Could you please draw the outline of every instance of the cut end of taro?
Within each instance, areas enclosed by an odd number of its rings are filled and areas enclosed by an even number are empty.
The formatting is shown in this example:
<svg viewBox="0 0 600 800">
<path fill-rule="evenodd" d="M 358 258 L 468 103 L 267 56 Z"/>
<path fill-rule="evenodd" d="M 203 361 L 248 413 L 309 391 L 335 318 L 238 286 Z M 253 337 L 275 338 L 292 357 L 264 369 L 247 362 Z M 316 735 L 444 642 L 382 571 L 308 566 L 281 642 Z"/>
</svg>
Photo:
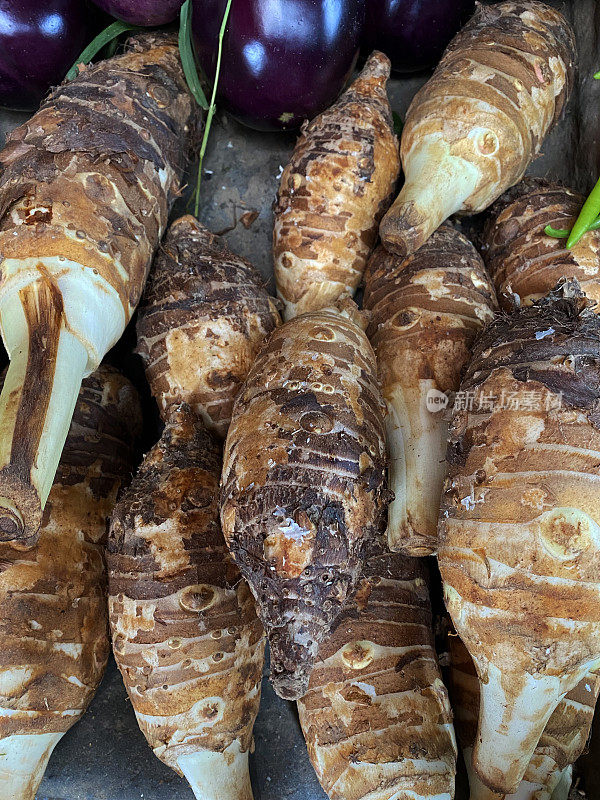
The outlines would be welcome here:
<svg viewBox="0 0 600 800">
<path fill-rule="evenodd" d="M 551 676 L 534 676 L 528 673 L 514 675 L 503 673 L 493 664 L 488 664 L 487 683 L 481 683 L 481 698 L 479 724 L 473 757 L 473 768 L 484 784 L 500 794 L 511 794 L 516 792 L 550 716 L 564 693 L 564 687 L 558 678 Z"/>
<path fill-rule="evenodd" d="M 387 250 L 404 258 L 417 251 L 444 221 L 454 214 L 462 210 L 465 202 L 473 193 L 477 186 L 479 174 L 475 166 L 462 158 L 451 155 L 449 145 L 441 139 L 430 137 L 402 156 L 406 181 L 398 197 L 382 219 L 379 231 L 382 242 Z"/>
<path fill-rule="evenodd" d="M 197 800 L 253 800 L 248 763 L 248 751 L 241 750 L 240 741 L 236 739 L 222 752 L 200 750 L 182 755 L 177 760 L 177 765 L 186 778 Z"/>
<path fill-rule="evenodd" d="M 48 761 L 57 743 L 63 735 L 62 731 L 53 733 L 13 735 L 0 739 L 0 800 L 34 800 L 39 786 L 44 775 Z"/>
</svg>

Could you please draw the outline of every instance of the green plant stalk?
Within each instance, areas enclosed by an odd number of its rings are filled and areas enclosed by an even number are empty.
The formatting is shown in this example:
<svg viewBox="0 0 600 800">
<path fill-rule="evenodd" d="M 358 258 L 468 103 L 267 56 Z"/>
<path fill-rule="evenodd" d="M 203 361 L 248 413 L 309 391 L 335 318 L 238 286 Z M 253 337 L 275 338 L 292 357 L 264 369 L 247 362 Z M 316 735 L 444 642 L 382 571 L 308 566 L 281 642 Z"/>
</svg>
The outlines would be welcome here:
<svg viewBox="0 0 600 800">
<path fill-rule="evenodd" d="M 217 60 L 212 90 L 210 105 L 208 110 L 202 142 L 199 157 L 197 181 L 195 190 L 194 205 L 194 213 L 198 218 L 200 197 L 199 196 L 202 172 L 203 161 L 206 149 L 211 125 L 216 109 L 216 95 L 220 71 L 222 54 L 223 41 L 231 5 L 232 0 L 227 0 L 227 3 L 220 28 L 218 42 Z"/>
<path fill-rule="evenodd" d="M 572 229 L 566 244 L 567 249 L 572 248 L 590 228 L 598 218 L 600 214 L 600 178 L 594 188 L 588 197 Z"/>
<path fill-rule="evenodd" d="M 128 24 L 122 21 L 115 21 L 97 35 L 83 51 L 68 72 L 65 79 L 69 81 L 76 77 L 79 73 L 79 68 L 81 64 L 89 64 L 91 61 L 106 45 L 114 40 L 124 32 L 142 30 L 140 26 Z"/>
<path fill-rule="evenodd" d="M 192 9 L 191 0 L 185 0 L 181 7 L 180 14 L 180 23 L 178 40 L 181 60 L 184 73 L 189 89 L 199 106 L 205 111 L 209 108 L 207 99 L 202 87 L 198 74 L 195 61 L 191 36 L 191 19 Z"/>
</svg>

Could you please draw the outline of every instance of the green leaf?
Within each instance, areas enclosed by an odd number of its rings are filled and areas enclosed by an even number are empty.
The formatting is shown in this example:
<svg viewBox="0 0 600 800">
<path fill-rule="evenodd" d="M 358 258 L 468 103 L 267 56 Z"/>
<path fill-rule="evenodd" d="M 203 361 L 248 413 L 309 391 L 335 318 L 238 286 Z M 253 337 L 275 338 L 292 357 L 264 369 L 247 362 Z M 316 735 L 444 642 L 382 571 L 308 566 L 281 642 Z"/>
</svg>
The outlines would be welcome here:
<svg viewBox="0 0 600 800">
<path fill-rule="evenodd" d="M 600 80 L 600 71 L 599 71 L 595 73 L 593 77 L 597 80 Z"/>
<path fill-rule="evenodd" d="M 404 123 L 402 119 L 398 113 L 392 110 L 393 122 L 394 130 L 399 138 L 402 134 Z"/>
<path fill-rule="evenodd" d="M 88 64 L 106 45 L 114 40 L 124 32 L 142 30 L 140 26 L 133 25 L 120 21 L 115 21 L 97 35 L 83 51 L 66 75 L 66 80 L 73 80 L 79 73 L 79 66 L 82 64 Z"/>
<path fill-rule="evenodd" d="M 192 9 L 191 0 L 185 0 L 181 8 L 180 15 L 179 40 L 179 48 L 182 65 L 187 84 L 193 96 L 200 107 L 204 110 L 208 110 L 208 102 L 201 84 L 196 65 L 191 35 L 191 19 Z"/>
</svg>

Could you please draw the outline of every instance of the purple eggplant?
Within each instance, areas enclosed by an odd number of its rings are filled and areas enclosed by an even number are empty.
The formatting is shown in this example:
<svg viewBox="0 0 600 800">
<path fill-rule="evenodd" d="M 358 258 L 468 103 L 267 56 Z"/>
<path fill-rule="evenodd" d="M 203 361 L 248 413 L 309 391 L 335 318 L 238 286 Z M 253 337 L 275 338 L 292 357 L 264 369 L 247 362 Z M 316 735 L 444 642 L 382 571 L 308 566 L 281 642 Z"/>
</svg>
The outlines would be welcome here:
<svg viewBox="0 0 600 800">
<path fill-rule="evenodd" d="M 0 0 L 0 106 L 25 110 L 35 109 L 51 86 L 60 83 L 91 37 L 90 14 L 82 0 Z"/>
<path fill-rule="evenodd" d="M 233 1 L 224 40 L 218 91 L 218 102 L 238 120 L 254 128 L 265 130 L 293 129 L 331 104 L 343 88 L 356 62 L 364 18 L 365 0 L 245 0 L 238 2 Z M 214 75 L 219 30 L 227 0 L 194 0 L 192 25 L 197 58 L 202 68 L 211 80 Z"/>
<path fill-rule="evenodd" d="M 374 49 L 382 50 L 390 59 L 394 70 L 400 72 L 412 72 L 425 69 L 436 64 L 451 39 L 473 12 L 475 4 L 474 0 L 367 0 L 365 25 L 363 35 L 363 52 L 367 55 Z"/>
<path fill-rule="evenodd" d="M 183 0 L 94 0 L 95 4 L 112 16 L 131 24 L 150 27 L 166 24 L 175 20 L 179 13 Z"/>
</svg>

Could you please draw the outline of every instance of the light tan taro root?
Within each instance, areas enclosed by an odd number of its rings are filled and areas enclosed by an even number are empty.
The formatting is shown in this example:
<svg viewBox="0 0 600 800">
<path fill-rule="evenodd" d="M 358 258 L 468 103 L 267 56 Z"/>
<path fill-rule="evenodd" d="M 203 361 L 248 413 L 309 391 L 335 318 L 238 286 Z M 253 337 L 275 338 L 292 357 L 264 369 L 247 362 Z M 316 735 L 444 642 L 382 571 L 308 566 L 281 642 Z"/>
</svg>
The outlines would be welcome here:
<svg viewBox="0 0 600 800">
<path fill-rule="evenodd" d="M 590 672 L 560 701 L 549 720 L 539 741 L 517 791 L 509 795 L 496 793 L 484 785 L 472 768 L 472 752 L 477 733 L 480 693 L 478 677 L 471 658 L 466 648 L 458 636 L 452 635 L 449 642 L 451 665 L 450 691 L 455 717 L 455 725 L 469 775 L 470 800 L 567 800 L 571 783 L 572 765 L 585 749 L 593 720 L 595 706 L 600 688 L 600 676 L 595 672 Z"/>
<path fill-rule="evenodd" d="M 442 502 L 438 559 L 444 584 L 446 604 L 456 629 L 474 660 L 481 685 L 481 709 L 473 759 L 474 768 L 485 784 L 502 794 L 516 791 L 548 720 L 565 694 L 573 690 L 587 673 L 600 667 L 600 414 L 600 322 L 574 282 L 563 285 L 543 300 L 494 321 L 479 338 L 461 388 L 465 398 L 455 408 L 448 451 L 449 473 Z"/>
<path fill-rule="evenodd" d="M 287 699 L 296 699 L 304 694 L 319 647 L 359 577 L 363 546 L 382 526 L 387 494 L 384 483 L 386 460 L 381 398 L 377 384 L 375 356 L 359 323 L 363 321 L 351 300 L 336 307 L 302 315 L 277 329 L 257 358 L 237 399 L 225 447 L 221 502 L 221 517 L 225 538 L 257 600 L 259 612 L 271 644 L 271 678 L 278 694 Z"/>
<path fill-rule="evenodd" d="M 101 680 L 109 653 L 106 598 L 106 580 L 103 553 L 108 520 L 121 484 L 129 478 L 135 461 L 134 442 L 141 429 L 141 413 L 137 395 L 130 383 L 112 368 L 103 366 L 83 382 L 69 432 L 46 508 L 38 543 L 26 552 L 0 542 L 0 800 L 33 800 L 54 747 L 68 729 L 81 718 Z"/>
<path fill-rule="evenodd" d="M 407 114 L 401 142 L 401 154 L 405 183 L 398 197 L 382 221 L 379 233 L 386 247 L 402 256 L 415 252 L 444 220 L 458 212 L 476 213 L 484 210 L 507 189 L 519 181 L 532 160 L 539 152 L 546 135 L 559 117 L 568 100 L 574 80 L 575 44 L 574 34 L 566 20 L 557 10 L 535 0 L 479 5 L 474 17 L 452 41 L 432 77 L 416 95 Z"/>
<path fill-rule="evenodd" d="M 321 647 L 306 695 L 298 703 L 300 720 L 312 762 L 322 786 L 332 800 L 452 800 L 454 793 L 456 746 L 448 695 L 441 679 L 433 644 L 431 612 L 424 561 L 390 553 L 383 535 L 366 546 L 365 562 L 357 592 L 347 603 Z"/>
<path fill-rule="evenodd" d="M 225 437 L 229 424 L 235 395 L 241 386 L 259 349 L 280 320 L 276 305 L 265 289 L 262 278 L 252 265 L 229 250 L 224 242 L 204 228 L 193 216 L 185 216 L 173 223 L 157 255 L 140 305 L 137 324 L 138 350 L 144 361 L 148 380 L 163 417 L 168 416 L 171 405 L 186 402 L 202 417 L 206 425 L 221 437 Z"/>
<path fill-rule="evenodd" d="M 446 470 L 445 457 L 448 429 L 444 410 L 448 401 L 448 393 L 458 390 L 461 374 L 469 359 L 473 340 L 484 324 L 492 319 L 496 303 L 495 294 L 480 257 L 471 243 L 450 225 L 443 225 L 416 254 L 405 259 L 391 254 L 380 246 L 373 255 L 366 270 L 364 304 L 371 313 L 368 334 L 376 354 L 382 393 L 387 406 L 386 424 L 390 487 L 396 496 L 389 508 L 388 539 L 390 548 L 412 556 L 425 556 L 436 552 L 439 503 Z"/>
<path fill-rule="evenodd" d="M 258 708 L 264 653 L 264 634 L 255 612 L 253 598 L 225 546 L 218 519 L 218 491 L 222 449 L 187 405 L 172 406 L 162 437 L 146 457 L 134 481 L 118 503 L 112 518 L 107 554 L 109 573 L 109 607 L 114 653 L 142 731 L 157 756 L 179 774 L 187 778 L 197 798 L 204 800 L 252 800 L 247 758 Z"/>
<path fill-rule="evenodd" d="M 169 210 L 177 192 L 196 119 L 195 103 L 186 86 L 175 37 L 152 32 L 132 39 L 125 53 L 82 70 L 79 77 L 55 89 L 32 119 L 13 131 L 0 155 L 0 328 L 11 362 L 0 400 L 0 540 L 12 540 L 26 546 L 34 543 L 72 416 L 82 377 L 95 369 L 108 349 L 117 341 L 139 300 L 154 251 L 166 226 Z"/>
<path fill-rule="evenodd" d="M 283 171 L 275 209 L 273 245 L 274 268 L 278 293 L 285 304 L 285 319 L 330 305 L 345 293 L 354 293 L 360 281 L 369 255 L 376 242 L 379 221 L 391 202 L 400 167 L 397 138 L 394 132 L 392 114 L 386 92 L 386 85 L 390 70 L 389 60 L 382 53 L 374 52 L 358 77 L 334 105 L 304 126 L 289 163 Z"/>
<path fill-rule="evenodd" d="M 546 226 L 550 225 L 556 229 L 571 229 L 586 199 L 577 192 L 538 178 L 527 178 L 503 195 L 490 210 L 490 215 L 483 234 L 483 255 L 496 287 L 500 304 L 509 311 L 516 304 L 527 305 L 545 295 L 562 277 L 576 278 L 585 294 L 597 303 L 600 299 L 600 231 L 588 231 L 572 249 L 565 248 L 565 239 L 552 238 L 545 233 Z"/>
</svg>

